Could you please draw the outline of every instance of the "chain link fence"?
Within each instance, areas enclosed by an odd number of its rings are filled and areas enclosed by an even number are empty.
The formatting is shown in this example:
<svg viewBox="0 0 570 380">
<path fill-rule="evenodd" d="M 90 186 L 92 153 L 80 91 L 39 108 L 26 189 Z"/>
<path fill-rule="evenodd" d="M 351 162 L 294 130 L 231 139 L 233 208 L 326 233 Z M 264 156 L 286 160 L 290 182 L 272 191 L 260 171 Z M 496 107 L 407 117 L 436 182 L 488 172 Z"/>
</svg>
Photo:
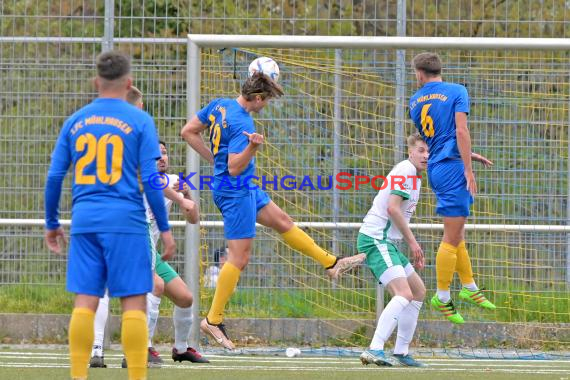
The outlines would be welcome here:
<svg viewBox="0 0 570 380">
<path fill-rule="evenodd" d="M 97 96 L 91 83 L 95 57 L 106 47 L 121 49 L 132 55 L 135 84 L 143 91 L 146 110 L 154 116 L 160 136 L 168 145 L 172 172 L 185 171 L 186 146 L 178 135 L 187 118 L 186 33 L 383 36 L 542 37 L 569 37 L 570 7 L 566 1 L 374 1 L 278 1 L 274 0 L 214 1 L 51 0 L 38 2 L 9 0 L 0 2 L 0 163 L 4 174 L 0 179 L 0 219 L 43 219 L 43 187 L 53 145 L 65 117 Z M 567 54 L 460 52 L 444 52 L 450 80 L 468 84 L 475 112 L 471 119 L 474 146 L 496 161 L 495 169 L 478 175 L 483 195 L 475 214 L 475 223 L 566 224 L 568 219 L 568 99 Z M 229 315 L 325 318 L 335 314 L 329 311 L 344 308 L 346 318 L 374 319 L 377 293 L 370 275 L 364 267 L 340 284 L 342 292 L 333 297 L 323 288 L 319 267 L 285 249 L 272 232 L 261 230 L 252 261 L 240 282 L 241 295 L 230 305 Z M 331 101 L 334 72 L 324 72 L 319 62 L 327 57 L 326 67 L 333 65 L 334 52 L 271 52 L 282 65 L 284 84 L 293 94 L 258 120 L 273 141 L 269 151 L 260 157 L 259 167 L 268 175 L 277 170 L 331 171 L 330 128 Z M 352 117 L 343 133 L 343 168 L 354 173 L 386 174 L 403 147 L 394 146 L 397 53 L 388 51 L 352 52 L 343 55 L 344 107 Z M 553 302 L 568 294 L 564 284 L 568 273 L 566 233 L 526 233 L 479 234 L 474 241 L 474 264 L 483 280 L 500 289 L 503 277 L 511 280 L 504 299 L 517 292 L 547 291 Z M 0 230 L 0 304 L 9 312 L 69 312 L 71 297 L 63 292 L 66 259 L 48 254 L 42 240 L 42 227 L 2 226 Z M 372 202 L 374 191 L 342 193 L 340 215 L 333 215 L 330 192 L 319 197 L 272 193 L 273 199 L 299 221 L 359 222 Z M 210 50 L 203 65 L 203 103 L 216 96 L 236 94 L 249 61 L 263 51 Z M 225 245 L 221 228 L 201 230 L 202 271 L 213 263 L 213 251 Z M 535 310 L 539 321 L 568 322 L 568 304 L 550 313 L 524 304 L 508 309 L 509 321 L 523 321 L 529 314 L 516 314 L 516 310 Z M 432 194 L 426 189 L 418 213 L 417 222 L 434 223 Z M 356 232 L 344 231 L 335 236 L 340 253 L 353 253 Z M 202 192 L 202 220 L 221 220 L 207 192 Z M 427 253 L 436 251 L 439 232 L 420 232 L 420 241 Z M 70 218 L 69 175 L 65 184 L 61 207 L 63 219 Z M 317 242 L 331 249 L 331 231 L 311 230 Z M 414 88 L 413 75 L 406 65 L 404 77 L 406 99 Z M 363 140 L 354 131 L 367 132 L 369 153 L 358 149 Z M 426 283 L 433 288 L 434 272 L 431 264 L 425 273 Z M 182 229 L 175 229 L 180 253 L 184 250 Z M 211 292 L 205 287 L 202 311 L 207 309 Z M 183 254 L 173 264 L 184 274 Z M 414 52 L 407 52 L 403 58 L 407 66 Z M 305 107 L 307 100 L 320 106 L 311 110 Z M 295 290 L 283 300 L 283 292 L 266 290 Z M 308 152 L 301 162 L 296 152 Z M 317 304 L 326 304 L 327 311 L 319 310 Z M 349 85 L 356 78 L 362 81 L 356 86 Z M 406 120 L 405 132 L 412 130 Z M 212 170 L 203 165 L 204 174 Z"/>
</svg>

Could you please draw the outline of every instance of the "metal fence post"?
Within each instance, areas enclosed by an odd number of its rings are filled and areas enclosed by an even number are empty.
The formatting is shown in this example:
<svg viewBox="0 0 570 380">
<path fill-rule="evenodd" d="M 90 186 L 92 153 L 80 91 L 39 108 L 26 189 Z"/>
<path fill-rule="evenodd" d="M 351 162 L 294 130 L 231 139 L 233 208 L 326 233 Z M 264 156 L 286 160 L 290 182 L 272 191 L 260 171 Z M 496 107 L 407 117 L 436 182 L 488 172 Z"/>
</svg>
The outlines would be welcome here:
<svg viewBox="0 0 570 380">
<path fill-rule="evenodd" d="M 105 0 L 105 5 L 104 28 L 104 33 L 102 41 L 102 52 L 109 51 L 113 49 L 114 27 L 114 0 Z"/>
<path fill-rule="evenodd" d="M 190 336 L 190 343 L 192 347 L 199 347 L 199 337 L 200 307 L 200 224 L 186 224 L 185 233 L 185 245 L 184 256 L 185 264 L 184 268 L 185 279 L 193 296 L 192 317 L 194 322 L 191 329 Z M 187 121 L 199 110 L 200 102 L 200 48 L 196 44 L 189 40 L 187 54 Z M 199 205 L 200 201 L 199 183 L 200 169 L 200 157 L 196 151 L 187 146 L 186 161 L 186 176 L 190 173 L 196 173 L 192 178 L 192 183 L 197 190 L 191 190 L 192 199 Z"/>
<path fill-rule="evenodd" d="M 102 40 L 102 52 L 113 50 L 114 25 L 114 0 L 105 0 L 105 6 L 104 29 L 104 34 Z M 110 323 L 105 324 L 104 333 L 103 348 L 106 350 L 110 349 L 111 336 L 110 335 Z"/>
</svg>

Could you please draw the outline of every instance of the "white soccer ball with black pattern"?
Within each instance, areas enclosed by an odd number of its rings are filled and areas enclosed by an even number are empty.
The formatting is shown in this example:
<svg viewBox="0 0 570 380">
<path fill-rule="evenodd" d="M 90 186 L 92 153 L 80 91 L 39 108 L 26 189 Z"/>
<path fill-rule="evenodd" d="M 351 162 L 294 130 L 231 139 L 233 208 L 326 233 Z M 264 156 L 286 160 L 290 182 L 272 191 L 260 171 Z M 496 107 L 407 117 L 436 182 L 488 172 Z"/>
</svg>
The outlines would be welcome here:
<svg viewBox="0 0 570 380">
<path fill-rule="evenodd" d="M 261 72 L 265 75 L 269 77 L 277 83 L 279 76 L 279 67 L 277 63 L 271 58 L 267 57 L 259 57 L 250 63 L 248 71 L 250 78 L 256 72 Z"/>
</svg>

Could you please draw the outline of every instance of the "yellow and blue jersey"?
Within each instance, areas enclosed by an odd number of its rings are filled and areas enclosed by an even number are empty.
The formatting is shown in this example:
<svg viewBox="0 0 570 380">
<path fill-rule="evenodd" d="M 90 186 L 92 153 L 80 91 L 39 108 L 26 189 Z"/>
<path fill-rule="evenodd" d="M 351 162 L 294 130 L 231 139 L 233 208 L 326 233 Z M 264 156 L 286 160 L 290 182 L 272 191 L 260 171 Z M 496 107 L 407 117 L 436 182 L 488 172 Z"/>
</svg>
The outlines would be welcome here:
<svg viewBox="0 0 570 380">
<path fill-rule="evenodd" d="M 54 150 L 46 184 L 46 228 L 52 229 L 58 228 L 58 206 L 62 181 L 69 167 L 73 163 L 72 200 L 72 234 L 102 232 L 147 234 L 147 225 L 143 200 L 138 181 L 139 169 L 147 198 L 153 208 L 161 231 L 168 231 L 168 222 L 163 200 L 162 191 L 152 189 L 148 184 L 149 177 L 157 172 L 155 161 L 161 157 L 156 129 L 152 117 L 123 100 L 108 98 L 98 98 L 76 112 L 65 121 Z"/>
<path fill-rule="evenodd" d="M 219 98 L 212 101 L 196 114 L 201 123 L 209 126 L 209 136 L 212 153 L 214 157 L 214 179 L 212 189 L 215 194 L 231 197 L 240 197 L 247 196 L 254 185 L 251 178 L 255 171 L 255 157 L 250 161 L 244 171 L 238 176 L 230 176 L 228 162 L 230 154 L 243 152 L 249 143 L 249 138 L 242 132 L 255 133 L 253 118 L 235 99 Z"/>
<path fill-rule="evenodd" d="M 448 159 L 461 159 L 457 144 L 456 135 L 455 112 L 469 113 L 469 97 L 466 88 L 462 85 L 444 82 L 428 82 L 411 97 L 409 104 L 410 116 L 418 130 L 428 145 L 430 152 L 428 164 L 433 164 Z"/>
</svg>

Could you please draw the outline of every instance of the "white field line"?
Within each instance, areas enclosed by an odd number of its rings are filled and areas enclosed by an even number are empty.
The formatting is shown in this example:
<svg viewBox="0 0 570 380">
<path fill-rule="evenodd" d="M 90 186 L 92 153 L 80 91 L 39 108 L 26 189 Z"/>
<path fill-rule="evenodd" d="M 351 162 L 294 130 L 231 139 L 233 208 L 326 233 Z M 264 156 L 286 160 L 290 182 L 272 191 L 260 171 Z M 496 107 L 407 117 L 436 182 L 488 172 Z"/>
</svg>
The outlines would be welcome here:
<svg viewBox="0 0 570 380">
<path fill-rule="evenodd" d="M 205 354 L 203 355 L 209 359 L 217 359 L 241 361 L 264 361 L 285 362 L 308 361 L 317 360 L 321 363 L 326 362 L 350 362 L 359 360 L 358 356 L 350 357 L 322 357 L 310 356 L 290 358 L 284 357 L 250 356 L 237 356 L 211 355 Z M 570 360 L 553 360 L 509 359 L 460 359 L 451 358 L 447 359 L 433 358 L 424 358 L 417 356 L 413 356 L 420 361 L 428 363 L 449 363 L 454 365 L 458 363 L 481 363 L 485 362 L 496 363 L 534 363 L 531 365 L 551 363 L 558 363 L 570 365 Z"/>
<path fill-rule="evenodd" d="M 365 368 L 367 367 L 344 368 L 340 367 L 290 367 L 244 366 L 245 367 L 223 366 L 178 366 L 166 365 L 162 368 L 175 369 L 181 369 L 193 371 L 208 370 L 239 371 L 286 371 L 301 372 L 306 371 L 313 372 L 317 371 L 334 372 L 372 371 L 376 370 L 381 371 L 439 371 L 442 369 L 436 368 L 426 368 L 416 369 L 405 367 L 384 367 L 376 369 L 375 367 Z M 511 369 L 495 369 L 490 372 L 521 373 L 544 374 L 569 374 L 568 370 L 532 370 L 509 368 Z M 0 368 L 69 368 L 69 365 L 61 365 L 34 363 L 3 364 L 0 363 Z M 463 369 L 455 368 L 447 368 L 448 371 L 455 372 L 474 372 L 489 373 L 489 370 L 483 368 L 479 369 L 467 368 Z M 108 368 L 120 368 L 120 366 L 112 366 Z"/>
<path fill-rule="evenodd" d="M 568 368 L 570 371 L 570 361 L 556 360 L 515 360 L 487 359 L 483 360 L 475 359 L 421 359 L 421 361 L 437 367 L 453 366 L 466 367 L 505 367 L 509 368 L 516 367 L 526 367 L 551 369 L 560 367 L 556 364 L 561 364 L 560 368 Z M 216 355 L 206 355 L 210 359 L 218 359 L 227 362 L 244 362 L 248 361 L 260 363 L 275 364 L 325 364 L 336 364 L 340 365 L 353 364 L 356 366 L 360 365 L 358 358 L 328 358 L 308 357 L 300 358 L 262 357 L 254 356 L 244 357 Z M 5 352 L 0 351 L 0 359 L 20 360 L 25 359 L 56 360 L 68 361 L 68 353 L 63 353 Z M 108 359 L 119 359 L 124 356 L 120 354 L 109 354 L 104 357 Z M 112 362 L 115 360 L 108 360 Z"/>
<path fill-rule="evenodd" d="M 22 365 L 23 363 L 0 363 L 0 368 L 69 368 L 69 365 L 46 364 L 30 363 L 25 363 L 27 365 Z"/>
<path fill-rule="evenodd" d="M 438 363 L 423 361 L 431 366 L 436 367 L 445 368 L 449 366 L 471 368 L 513 368 L 531 368 L 549 370 L 566 370 L 570 372 L 570 363 L 566 366 L 547 363 L 522 363 L 513 365 L 508 363 L 487 364 L 479 363 Z M 8 358 L 13 360 L 2 362 L 0 359 L 0 366 L 9 364 L 26 366 L 31 363 L 22 360 L 27 360 L 31 359 L 42 360 L 56 360 L 60 363 L 35 363 L 45 365 L 68 365 L 66 360 L 63 358 L 25 356 L 10 358 Z M 264 368 L 278 368 L 276 367 L 271 367 L 271 364 L 288 365 L 286 364 L 315 365 L 322 365 L 323 361 L 305 361 L 296 363 L 293 361 L 286 362 L 282 361 L 260 360 L 255 360 L 256 363 L 263 363 L 268 365 Z M 343 368 L 341 366 L 349 365 L 349 368 L 360 368 L 361 364 L 358 360 L 353 360 L 342 363 L 338 362 L 328 363 L 337 365 L 330 368 Z M 218 364 L 215 362 L 210 365 L 200 365 L 201 369 L 209 369 Z M 179 365 L 163 364 L 163 367 L 181 368 L 185 365 Z M 110 368 L 119 361 L 117 360 L 111 360 L 105 362 Z"/>
<path fill-rule="evenodd" d="M 281 357 L 230 355 L 213 355 L 203 354 L 209 359 L 222 359 L 226 361 L 247 361 L 270 362 L 278 363 L 281 362 L 308 362 L 312 363 L 316 361 L 318 363 L 341 363 L 358 361 L 358 357 L 324 357 L 310 356 L 291 358 Z M 423 358 L 417 357 L 420 361 L 428 363 L 437 363 L 441 365 L 448 363 L 455 365 L 463 363 L 500 363 L 506 365 L 510 365 L 510 363 L 528 363 L 534 366 L 542 364 L 546 365 L 552 363 L 568 364 L 570 367 L 570 360 L 542 360 L 520 359 L 457 359 L 451 358 L 447 359 L 443 358 Z M 0 351 L 0 358 L 5 357 L 18 357 L 55 359 L 59 358 L 68 360 L 69 353 L 26 352 Z M 123 354 L 105 354 L 105 358 L 122 358 Z"/>
</svg>

